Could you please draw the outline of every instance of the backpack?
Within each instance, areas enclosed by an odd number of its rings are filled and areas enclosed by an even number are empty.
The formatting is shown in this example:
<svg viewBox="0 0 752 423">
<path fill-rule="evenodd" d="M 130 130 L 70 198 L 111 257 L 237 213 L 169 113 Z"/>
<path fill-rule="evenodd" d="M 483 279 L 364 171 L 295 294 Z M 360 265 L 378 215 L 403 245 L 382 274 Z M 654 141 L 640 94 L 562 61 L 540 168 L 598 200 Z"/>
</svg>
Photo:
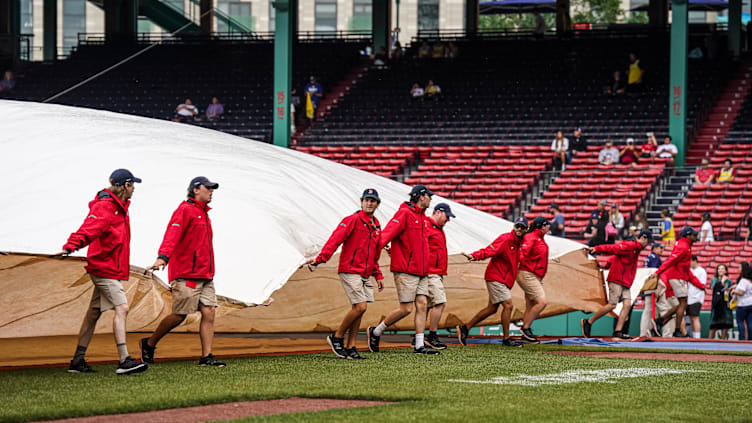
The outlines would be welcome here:
<svg viewBox="0 0 752 423">
<path fill-rule="evenodd" d="M 605 231 L 606 239 L 610 239 L 614 238 L 615 239 L 618 234 L 618 232 L 614 225 L 610 222 L 609 221 L 605 227 Z"/>
</svg>

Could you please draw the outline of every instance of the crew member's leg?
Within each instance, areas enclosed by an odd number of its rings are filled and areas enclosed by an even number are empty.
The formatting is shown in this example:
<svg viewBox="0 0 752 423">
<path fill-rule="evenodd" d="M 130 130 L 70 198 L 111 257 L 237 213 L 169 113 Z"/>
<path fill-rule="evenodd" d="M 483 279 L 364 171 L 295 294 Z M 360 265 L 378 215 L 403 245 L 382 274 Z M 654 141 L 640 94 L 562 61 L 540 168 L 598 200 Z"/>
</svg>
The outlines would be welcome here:
<svg viewBox="0 0 752 423">
<path fill-rule="evenodd" d="M 429 310 L 429 333 L 424 342 L 430 347 L 436 349 L 445 349 L 448 347 L 440 341 L 437 334 L 438 328 L 442 314 L 446 304 L 446 296 L 443 284 L 443 277 L 440 275 L 428 275 L 428 290 L 429 294 L 428 298 Z"/>
<path fill-rule="evenodd" d="M 410 314 L 413 310 L 413 305 L 416 300 L 419 282 L 421 278 L 417 275 L 413 275 L 397 272 L 393 272 L 395 285 L 400 303 L 399 308 L 390 312 L 378 326 L 368 328 L 367 333 L 369 340 L 369 350 L 372 352 L 379 352 L 379 347 L 380 337 L 388 326 L 393 324 Z M 425 322 L 425 308 L 423 311 L 423 318 Z M 428 294 L 426 289 L 423 295 Z"/>
<path fill-rule="evenodd" d="M 526 309 L 523 316 L 522 340 L 528 342 L 538 342 L 537 337 L 532 333 L 531 328 L 533 321 L 537 319 L 541 312 L 545 309 L 547 302 L 541 279 L 529 272 L 521 270 L 518 273 L 517 282 L 525 293 L 526 305 Z"/>
</svg>

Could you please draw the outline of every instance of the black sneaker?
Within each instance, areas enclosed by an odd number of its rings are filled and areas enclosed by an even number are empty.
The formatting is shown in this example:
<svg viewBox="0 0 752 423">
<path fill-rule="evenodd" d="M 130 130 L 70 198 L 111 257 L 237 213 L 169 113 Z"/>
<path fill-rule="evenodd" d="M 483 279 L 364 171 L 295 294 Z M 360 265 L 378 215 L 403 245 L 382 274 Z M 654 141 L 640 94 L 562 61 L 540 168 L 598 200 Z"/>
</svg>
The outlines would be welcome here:
<svg viewBox="0 0 752 423">
<path fill-rule="evenodd" d="M 521 331 L 521 341 L 527 343 L 537 343 L 539 342 L 537 338 L 533 333 L 530 328 L 522 328 Z"/>
<path fill-rule="evenodd" d="M 687 334 L 683 334 L 680 330 L 676 329 L 673 335 L 673 337 L 680 338 L 687 338 L 690 336 Z"/>
<path fill-rule="evenodd" d="M 414 353 L 416 354 L 427 355 L 436 355 L 440 354 L 440 352 L 429 348 L 424 347 L 423 345 L 422 347 L 414 349 Z"/>
<path fill-rule="evenodd" d="M 583 337 L 588 338 L 592 337 L 591 336 L 591 326 L 593 326 L 589 323 L 588 319 L 581 319 L 581 326 Z"/>
<path fill-rule="evenodd" d="M 662 335 L 658 330 L 656 327 L 652 327 L 649 331 L 649 335 L 652 337 L 662 337 Z"/>
<path fill-rule="evenodd" d="M 523 343 L 519 341 L 509 338 L 507 338 L 503 340 L 502 345 L 508 347 L 522 347 Z"/>
<path fill-rule="evenodd" d="M 440 342 L 438 336 L 432 337 L 433 336 L 429 336 L 425 338 L 424 344 L 433 349 L 440 350 L 446 349 L 448 347 L 444 343 Z"/>
<path fill-rule="evenodd" d="M 467 345 L 466 341 L 469 331 L 466 326 L 465 324 L 456 326 L 457 333 L 457 337 L 460 344 L 464 346 Z"/>
<path fill-rule="evenodd" d="M 629 335 L 621 331 L 614 331 L 613 336 L 613 337 L 623 339 L 634 339 Z"/>
<path fill-rule="evenodd" d="M 663 318 L 659 316 L 654 319 L 654 325 L 659 328 L 663 326 L 664 325 Z"/>
<path fill-rule="evenodd" d="M 149 346 L 147 342 L 149 338 L 141 338 L 141 356 L 142 362 L 150 364 L 154 364 L 154 354 L 156 347 Z"/>
<path fill-rule="evenodd" d="M 205 357 L 201 357 L 198 364 L 200 366 L 226 367 L 226 363 L 218 361 L 211 353 Z"/>
<path fill-rule="evenodd" d="M 138 361 L 128 356 L 123 362 L 119 363 L 118 367 L 116 370 L 116 375 L 125 375 L 139 373 L 147 370 L 148 366 L 147 364 Z"/>
<path fill-rule="evenodd" d="M 72 359 L 68 372 L 73 373 L 95 373 L 96 371 L 89 366 L 84 359 L 82 359 L 77 361 Z"/>
<path fill-rule="evenodd" d="M 347 349 L 346 350 L 347 354 L 347 359 L 351 359 L 360 360 L 366 359 L 366 358 L 360 355 L 355 346 L 351 347 L 353 348 Z"/>
<path fill-rule="evenodd" d="M 367 329 L 367 333 L 369 345 L 369 350 L 374 353 L 379 352 L 379 350 L 380 336 L 377 336 L 373 334 L 375 327 L 368 327 Z"/>
<path fill-rule="evenodd" d="M 331 334 L 326 337 L 327 341 L 335 355 L 340 358 L 348 358 L 348 353 L 344 345 L 344 339 L 340 338 L 334 337 L 334 334 Z"/>
</svg>

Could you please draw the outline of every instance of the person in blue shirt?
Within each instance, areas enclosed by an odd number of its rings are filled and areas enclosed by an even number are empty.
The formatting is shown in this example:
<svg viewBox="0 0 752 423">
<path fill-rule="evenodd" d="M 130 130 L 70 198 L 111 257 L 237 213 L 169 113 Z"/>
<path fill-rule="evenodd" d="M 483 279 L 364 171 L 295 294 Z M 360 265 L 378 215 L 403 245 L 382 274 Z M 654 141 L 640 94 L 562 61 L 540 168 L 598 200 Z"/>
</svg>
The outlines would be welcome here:
<svg viewBox="0 0 752 423">
<path fill-rule="evenodd" d="M 551 226 L 550 231 L 551 235 L 561 237 L 565 237 L 565 219 L 559 208 L 557 204 L 551 203 L 549 210 L 555 216 L 551 222 Z"/>
<path fill-rule="evenodd" d="M 315 118 L 317 109 L 320 101 L 323 96 L 323 89 L 314 76 L 311 76 L 308 84 L 304 87 L 304 92 L 310 94 L 311 100 L 314 110 L 314 120 Z"/>
<path fill-rule="evenodd" d="M 651 252 L 645 260 L 645 267 L 650 268 L 656 268 L 660 267 L 662 263 L 661 256 L 665 247 L 659 243 L 654 243 L 651 248 Z"/>
</svg>

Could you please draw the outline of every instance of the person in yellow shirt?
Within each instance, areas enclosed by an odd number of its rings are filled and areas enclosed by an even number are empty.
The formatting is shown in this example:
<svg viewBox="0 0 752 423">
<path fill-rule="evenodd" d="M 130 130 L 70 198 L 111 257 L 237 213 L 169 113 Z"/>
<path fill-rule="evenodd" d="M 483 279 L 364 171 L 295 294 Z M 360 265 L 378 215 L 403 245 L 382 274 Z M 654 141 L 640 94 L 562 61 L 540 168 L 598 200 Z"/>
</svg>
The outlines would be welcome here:
<svg viewBox="0 0 752 423">
<path fill-rule="evenodd" d="M 627 85 L 627 91 L 633 92 L 637 90 L 641 85 L 643 81 L 644 70 L 641 68 L 639 59 L 637 57 L 634 53 L 630 53 L 630 64 L 627 73 L 628 78 Z"/>
<path fill-rule="evenodd" d="M 717 178 L 717 182 L 722 183 L 731 183 L 734 179 L 734 169 L 732 166 L 732 162 L 730 159 L 726 159 L 721 169 Z"/>
<path fill-rule="evenodd" d="M 661 212 L 661 216 L 663 220 L 661 224 L 661 239 L 665 242 L 670 242 L 672 243 L 676 240 L 674 227 L 669 209 L 665 208 Z"/>
</svg>

